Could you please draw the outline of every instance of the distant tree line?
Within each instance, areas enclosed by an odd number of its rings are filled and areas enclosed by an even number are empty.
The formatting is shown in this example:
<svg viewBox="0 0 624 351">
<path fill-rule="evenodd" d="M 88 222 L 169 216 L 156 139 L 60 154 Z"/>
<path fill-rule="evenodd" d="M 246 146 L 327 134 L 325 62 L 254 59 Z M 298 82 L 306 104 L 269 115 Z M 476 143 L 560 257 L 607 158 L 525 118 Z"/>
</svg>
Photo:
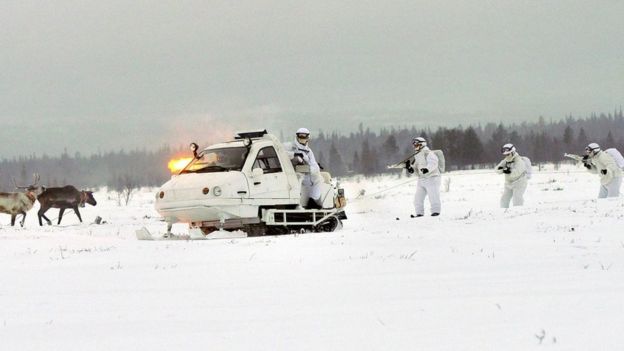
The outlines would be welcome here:
<svg viewBox="0 0 624 351">
<path fill-rule="evenodd" d="M 72 157 L 65 151 L 58 157 L 40 156 L 32 155 L 25 157 L 18 157 L 0 161 L 0 191 L 8 191 L 14 189 L 13 179 L 19 184 L 32 184 L 33 173 L 38 173 L 41 178 L 40 183 L 49 187 L 60 186 L 71 184 L 79 188 L 94 188 L 105 186 L 121 193 L 128 189 L 143 186 L 158 186 L 171 176 L 167 166 L 168 159 L 177 154 L 182 154 L 181 149 L 173 149 L 169 147 L 162 147 L 154 151 L 140 150 L 111 152 L 100 154 L 95 154 L 87 157 L 76 152 Z"/>
<path fill-rule="evenodd" d="M 501 158 L 500 147 L 509 141 L 516 146 L 520 154 L 530 157 L 535 164 L 549 162 L 560 163 L 564 152 L 581 153 L 588 142 L 598 142 L 603 148 L 616 147 L 624 152 L 624 116 L 621 108 L 611 113 L 593 114 L 584 118 L 567 117 L 557 121 L 547 121 L 541 117 L 536 123 L 506 124 L 489 123 L 484 125 L 457 126 L 453 128 L 419 129 L 412 127 L 395 127 L 374 132 L 360 123 L 356 131 L 346 134 L 335 132 L 312 135 L 311 146 L 322 166 L 336 176 L 359 174 L 370 175 L 391 172 L 385 166 L 398 161 L 412 152 L 411 138 L 422 136 L 427 139 L 432 149 L 440 149 L 444 151 L 448 170 L 468 169 L 490 167 Z M 166 163 L 173 158 L 190 154 L 186 147 L 175 148 L 164 146 L 156 150 L 139 150 L 102 153 L 86 156 L 77 153 L 70 155 L 66 152 L 57 157 L 31 155 L 26 157 L 18 157 L 0 160 L 0 191 L 13 190 L 12 178 L 20 184 L 31 183 L 33 173 L 40 174 L 42 184 L 49 186 L 75 185 L 80 188 L 93 188 L 104 186 L 120 192 L 129 187 L 160 185 L 171 176 Z M 292 138 L 281 136 L 283 141 Z"/>
</svg>

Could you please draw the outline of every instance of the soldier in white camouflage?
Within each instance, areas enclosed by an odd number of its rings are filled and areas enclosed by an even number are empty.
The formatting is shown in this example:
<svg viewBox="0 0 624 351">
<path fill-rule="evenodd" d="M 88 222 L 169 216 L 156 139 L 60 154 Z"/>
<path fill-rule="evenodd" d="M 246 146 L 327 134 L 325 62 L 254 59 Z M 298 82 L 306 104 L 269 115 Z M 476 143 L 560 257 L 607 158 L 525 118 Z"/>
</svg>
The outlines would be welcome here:
<svg viewBox="0 0 624 351">
<path fill-rule="evenodd" d="M 617 164 L 615 159 L 611 155 L 606 152 L 601 150 L 600 146 L 596 143 L 590 143 L 585 149 L 586 155 L 583 159 L 583 163 L 589 172 L 600 175 L 600 186 L 598 198 L 615 197 L 619 196 L 620 189 L 622 181 L 622 171 Z"/>
<path fill-rule="evenodd" d="M 410 217 L 420 217 L 424 216 L 424 198 L 428 196 L 431 207 L 431 216 L 438 216 L 441 211 L 440 189 L 441 179 L 440 171 L 438 167 L 439 160 L 435 153 L 428 148 L 426 140 L 421 137 L 416 137 L 412 142 L 416 153 L 413 158 L 406 161 L 405 167 L 409 173 L 415 173 L 418 177 L 417 189 L 414 200 L 415 213 Z"/>
<path fill-rule="evenodd" d="M 500 206 L 503 208 L 508 208 L 513 199 L 513 206 L 522 206 L 524 203 L 524 194 L 526 190 L 528 182 L 528 176 L 529 170 L 523 157 L 518 154 L 514 145 L 508 143 L 502 147 L 501 152 L 505 157 L 496 167 L 495 172 L 505 175 L 505 180 L 503 193 L 500 200 Z"/>
<path fill-rule="evenodd" d="M 309 171 L 305 174 L 300 175 L 301 181 L 301 206 L 308 208 L 321 208 L 321 189 L 320 185 L 323 179 L 320 173 L 320 167 L 316 160 L 313 152 L 309 146 L 310 132 L 307 128 L 299 128 L 295 134 L 295 141 L 284 143 L 285 150 L 295 165 L 309 165 Z"/>
</svg>

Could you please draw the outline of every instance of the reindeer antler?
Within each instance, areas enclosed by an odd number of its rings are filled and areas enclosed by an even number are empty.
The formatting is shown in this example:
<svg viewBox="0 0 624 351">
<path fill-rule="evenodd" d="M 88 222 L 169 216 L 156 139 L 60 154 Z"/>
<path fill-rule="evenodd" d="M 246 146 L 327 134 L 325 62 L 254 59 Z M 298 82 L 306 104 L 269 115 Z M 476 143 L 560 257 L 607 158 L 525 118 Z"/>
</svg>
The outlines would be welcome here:
<svg viewBox="0 0 624 351">
<path fill-rule="evenodd" d="M 13 183 L 16 189 L 26 189 L 37 186 L 39 181 L 40 181 L 40 176 L 38 173 L 34 173 L 33 175 L 33 179 L 34 183 L 28 186 L 21 186 L 17 185 L 15 178 L 13 176 L 12 179 Z"/>
<path fill-rule="evenodd" d="M 17 185 L 17 184 L 14 177 L 12 177 L 13 183 L 16 189 L 25 189 L 29 187 L 27 186 L 21 186 Z"/>
</svg>

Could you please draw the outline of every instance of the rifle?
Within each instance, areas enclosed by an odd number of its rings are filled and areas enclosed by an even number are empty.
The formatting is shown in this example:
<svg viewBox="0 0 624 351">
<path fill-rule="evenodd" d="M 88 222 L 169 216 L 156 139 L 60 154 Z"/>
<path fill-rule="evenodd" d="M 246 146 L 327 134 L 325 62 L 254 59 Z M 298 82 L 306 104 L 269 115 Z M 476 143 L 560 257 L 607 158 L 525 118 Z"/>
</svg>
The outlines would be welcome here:
<svg viewBox="0 0 624 351">
<path fill-rule="evenodd" d="M 580 162 L 587 163 L 588 159 L 588 157 L 586 156 L 580 156 L 580 155 L 564 153 L 564 157 L 567 157 L 572 159 L 580 163 Z"/>
<path fill-rule="evenodd" d="M 398 162 L 393 164 L 387 165 L 387 169 L 400 169 L 405 168 L 405 163 L 412 158 L 418 154 L 421 150 L 420 150 L 413 153 L 406 157 L 402 160 Z"/>
</svg>

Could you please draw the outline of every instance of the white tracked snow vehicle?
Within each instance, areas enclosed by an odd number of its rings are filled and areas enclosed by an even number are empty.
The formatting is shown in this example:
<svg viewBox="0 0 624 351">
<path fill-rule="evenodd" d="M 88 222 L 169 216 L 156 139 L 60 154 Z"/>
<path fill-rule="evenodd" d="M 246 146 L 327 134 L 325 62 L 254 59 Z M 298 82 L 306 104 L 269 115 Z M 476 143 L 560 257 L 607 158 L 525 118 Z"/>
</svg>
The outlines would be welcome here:
<svg viewBox="0 0 624 351">
<path fill-rule="evenodd" d="M 195 158 L 178 174 L 174 176 L 157 191 L 155 208 L 168 224 L 167 232 L 162 236 L 153 236 L 144 228 L 137 232 L 137 238 L 144 240 L 167 239 L 208 239 L 221 236 L 224 231 L 243 231 L 249 236 L 284 234 L 296 232 L 331 232 L 342 227 L 342 220 L 347 219 L 344 210 L 346 203 L 343 191 L 327 172 L 320 172 L 323 179 L 321 201 L 322 209 L 307 208 L 301 205 L 301 176 L 310 170 L 308 166 L 294 166 L 281 142 L 274 136 L 264 131 L 258 131 L 238 133 L 232 141 L 216 144 L 197 152 L 197 144 L 191 144 Z M 189 235 L 173 235 L 171 230 L 173 223 L 189 223 Z"/>
</svg>

